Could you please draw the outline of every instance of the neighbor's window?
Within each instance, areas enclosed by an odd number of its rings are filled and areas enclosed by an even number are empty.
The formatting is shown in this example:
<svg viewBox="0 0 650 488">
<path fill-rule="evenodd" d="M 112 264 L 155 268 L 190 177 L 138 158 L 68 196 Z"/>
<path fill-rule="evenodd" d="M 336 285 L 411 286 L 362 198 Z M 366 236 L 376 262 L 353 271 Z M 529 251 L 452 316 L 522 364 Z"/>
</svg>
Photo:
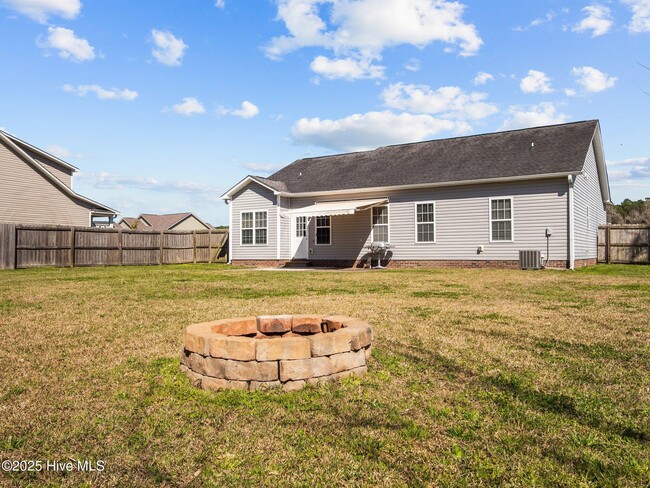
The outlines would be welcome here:
<svg viewBox="0 0 650 488">
<path fill-rule="evenodd" d="M 512 198 L 505 198 L 501 199 L 490 199 L 490 221 L 491 241 L 513 241 L 513 236 L 512 228 L 513 220 L 513 213 Z"/>
<path fill-rule="evenodd" d="M 241 245 L 267 245 L 267 211 L 261 211 L 259 212 L 243 212 L 241 215 Z"/>
<path fill-rule="evenodd" d="M 322 217 L 316 217 L 316 245 L 327 245 L 331 244 L 331 216 L 324 216 Z"/>
<path fill-rule="evenodd" d="M 374 207 L 372 209 L 372 241 L 378 241 L 389 242 L 389 212 L 387 204 L 386 206 Z"/>
<path fill-rule="evenodd" d="M 427 202 L 425 203 L 416 203 L 416 243 L 435 242 L 435 202 Z"/>
</svg>

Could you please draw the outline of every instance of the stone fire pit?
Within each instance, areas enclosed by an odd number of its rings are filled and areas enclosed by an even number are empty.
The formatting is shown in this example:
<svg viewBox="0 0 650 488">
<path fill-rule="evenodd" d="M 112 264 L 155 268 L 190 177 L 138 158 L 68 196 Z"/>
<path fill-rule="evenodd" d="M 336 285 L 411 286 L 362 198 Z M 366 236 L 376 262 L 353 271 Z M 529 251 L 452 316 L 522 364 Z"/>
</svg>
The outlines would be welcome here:
<svg viewBox="0 0 650 488">
<path fill-rule="evenodd" d="M 367 360 L 371 353 L 372 330 L 368 324 L 358 319 L 344 316 L 296 315 L 277 315 L 227 319 L 190 325 L 185 329 L 184 344 L 181 354 L 181 369 L 190 379 L 194 385 L 207 390 L 231 389 L 256 390 L 280 387 L 286 391 L 301 389 L 307 384 L 315 384 L 352 375 L 360 375 L 367 371 Z"/>
</svg>

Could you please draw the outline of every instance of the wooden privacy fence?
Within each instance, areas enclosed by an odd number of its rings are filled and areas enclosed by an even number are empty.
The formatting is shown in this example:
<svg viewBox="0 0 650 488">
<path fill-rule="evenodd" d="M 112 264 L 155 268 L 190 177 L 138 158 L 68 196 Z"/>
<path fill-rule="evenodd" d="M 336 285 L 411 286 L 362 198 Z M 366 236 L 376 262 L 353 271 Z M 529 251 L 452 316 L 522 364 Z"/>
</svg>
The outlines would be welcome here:
<svg viewBox="0 0 650 488">
<path fill-rule="evenodd" d="M 49 266 L 70 267 L 79 266 L 148 265 L 227 262 L 228 230 L 166 231 L 149 231 L 103 228 L 64 227 L 58 226 L 32 226 L 8 224 L 0 224 L 0 269 L 10 269 Z"/>
<path fill-rule="evenodd" d="M 603 263 L 636 264 L 650 264 L 650 225 L 626 225 L 611 225 L 599 226 L 598 233 L 598 262 Z"/>
</svg>

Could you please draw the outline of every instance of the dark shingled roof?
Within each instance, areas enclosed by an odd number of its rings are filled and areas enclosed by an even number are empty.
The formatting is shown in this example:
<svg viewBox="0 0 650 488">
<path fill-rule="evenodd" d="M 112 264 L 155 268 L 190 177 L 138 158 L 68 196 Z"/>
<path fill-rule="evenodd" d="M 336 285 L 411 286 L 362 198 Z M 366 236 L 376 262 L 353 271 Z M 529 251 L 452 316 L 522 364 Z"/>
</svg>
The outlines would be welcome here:
<svg viewBox="0 0 650 488">
<path fill-rule="evenodd" d="M 150 225 L 152 230 L 160 231 L 167 230 L 192 214 L 188 212 L 183 213 L 165 214 L 158 215 L 154 214 L 141 214 L 139 219 L 143 220 Z"/>
<path fill-rule="evenodd" d="M 581 171 L 598 123 L 597 119 L 581 122 L 463 137 L 382 147 L 368 151 L 321 157 L 300 159 L 280 170 L 268 178 L 255 177 L 276 189 L 293 193 L 344 190 L 352 189 L 463 181 L 577 172 Z"/>
</svg>

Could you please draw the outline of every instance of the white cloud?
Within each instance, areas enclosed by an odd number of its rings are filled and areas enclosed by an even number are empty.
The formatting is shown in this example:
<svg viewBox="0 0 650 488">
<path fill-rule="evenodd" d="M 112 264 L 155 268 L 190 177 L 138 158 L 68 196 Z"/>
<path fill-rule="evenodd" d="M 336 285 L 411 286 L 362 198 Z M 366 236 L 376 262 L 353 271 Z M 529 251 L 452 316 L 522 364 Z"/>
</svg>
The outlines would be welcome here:
<svg viewBox="0 0 650 488">
<path fill-rule="evenodd" d="M 182 103 L 173 105 L 172 110 L 179 114 L 188 116 L 196 114 L 201 114 L 205 112 L 205 108 L 202 103 L 193 97 L 184 97 Z"/>
<path fill-rule="evenodd" d="M 276 172 L 284 166 L 284 164 L 260 163 L 249 163 L 243 165 L 246 169 L 257 172 L 269 174 Z"/>
<path fill-rule="evenodd" d="M 626 4 L 627 4 L 632 11 L 633 15 L 631 20 L 627 27 L 630 32 L 635 33 L 650 32 L 650 0 L 621 0 Z"/>
<path fill-rule="evenodd" d="M 473 82 L 474 85 L 485 85 L 488 81 L 492 81 L 494 80 L 494 76 L 492 74 L 485 72 L 482 71 L 478 73 L 474 79 Z"/>
<path fill-rule="evenodd" d="M 48 27 L 48 35 L 46 40 L 37 39 L 37 45 L 42 48 L 47 49 L 57 49 L 60 57 L 64 59 L 76 62 L 91 61 L 95 59 L 95 54 L 94 49 L 87 40 L 77 37 L 73 30 L 68 29 L 61 27 Z"/>
<path fill-rule="evenodd" d="M 79 96 L 85 96 L 92 92 L 101 100 L 123 100 L 130 101 L 134 100 L 138 97 L 138 93 L 139 92 L 127 89 L 115 89 L 117 88 L 105 89 L 98 85 L 80 85 L 76 87 L 69 84 L 63 85 L 63 90 L 69 93 L 73 93 Z"/>
<path fill-rule="evenodd" d="M 550 78 L 543 72 L 535 70 L 529 70 L 528 75 L 521 80 L 520 85 L 520 89 L 525 93 L 551 93 L 553 90 L 550 84 Z"/>
<path fill-rule="evenodd" d="M 609 77 L 608 75 L 593 67 L 584 66 L 577 68 L 572 68 L 571 74 L 577 78 L 576 82 L 587 92 L 592 93 L 600 92 L 613 87 L 617 81 L 617 77 Z"/>
<path fill-rule="evenodd" d="M 551 22 L 557 15 L 552 9 L 545 16 L 541 18 L 537 18 L 532 21 L 525 27 L 519 26 L 514 29 L 516 31 L 524 31 L 528 30 L 532 27 L 536 27 L 545 23 Z"/>
<path fill-rule="evenodd" d="M 319 47 L 332 50 L 338 59 L 351 58 L 365 60 L 378 58 L 386 47 L 406 44 L 423 47 L 437 41 L 451 45 L 460 50 L 460 56 L 475 55 L 483 43 L 474 25 L 463 21 L 465 6 L 458 1 L 436 0 L 276 0 L 278 8 L 277 19 L 283 21 L 289 34 L 275 37 L 265 47 L 266 56 L 279 60 L 283 55 L 305 47 Z"/>
<path fill-rule="evenodd" d="M 414 72 L 415 72 L 419 71 L 420 67 L 420 63 L 419 59 L 415 58 L 411 58 L 404 64 L 404 68 L 409 71 Z"/>
<path fill-rule="evenodd" d="M 566 122 L 570 117 L 565 114 L 559 113 L 555 104 L 548 102 L 542 102 L 542 103 L 525 108 L 518 106 L 511 106 L 508 111 L 510 117 L 503 122 L 501 129 L 506 130 L 548 125 L 558 124 Z"/>
<path fill-rule="evenodd" d="M 78 16 L 81 9 L 81 4 L 80 0 L 0 0 L 0 4 L 6 7 L 25 15 L 38 22 L 45 24 L 50 16 L 59 16 L 66 19 L 73 19 Z"/>
<path fill-rule="evenodd" d="M 217 114 L 222 115 L 231 115 L 239 117 L 246 119 L 253 118 L 259 114 L 259 108 L 254 104 L 247 100 L 242 102 L 240 109 L 228 109 L 224 107 L 217 107 Z"/>
<path fill-rule="evenodd" d="M 222 9 L 226 8 L 225 7 L 225 0 L 215 0 L 215 7 Z"/>
<path fill-rule="evenodd" d="M 64 147 L 57 145 L 50 145 L 46 147 L 46 151 L 50 154 L 56 157 L 64 160 L 68 158 L 80 158 L 83 157 L 79 154 L 74 153 L 68 149 Z"/>
<path fill-rule="evenodd" d="M 354 151 L 371 149 L 383 145 L 420 141 L 431 137 L 443 131 L 454 131 L 458 133 L 466 132 L 468 128 L 466 123 L 435 118 L 430 115 L 414 115 L 405 113 L 397 114 L 391 111 L 360 113 L 336 120 L 313 118 L 303 118 L 296 122 L 292 128 L 292 135 L 295 142 L 299 144 L 314 145 L 332 149 L 336 151 Z"/>
<path fill-rule="evenodd" d="M 650 178 L 650 157 L 639 157 L 622 160 L 614 161 L 607 160 L 607 166 L 610 168 L 616 168 L 616 169 L 608 171 L 608 175 L 611 180 L 615 181 L 619 180 L 636 179 Z"/>
<path fill-rule="evenodd" d="M 360 79 L 372 79 L 383 78 L 385 67 L 372 64 L 374 57 L 367 57 L 351 56 L 346 58 L 330 59 L 322 55 L 316 57 L 312 62 L 310 66 L 314 72 L 328 79 L 344 79 L 350 81 Z"/>
<path fill-rule="evenodd" d="M 445 119 L 480 120 L 499 111 L 495 104 L 484 102 L 488 94 L 476 92 L 466 93 L 459 87 L 441 87 L 435 90 L 425 85 L 407 85 L 401 82 L 387 86 L 381 95 L 386 107 L 418 113 L 438 114 Z"/>
<path fill-rule="evenodd" d="M 152 55 L 162 64 L 169 66 L 180 66 L 185 52 L 188 47 L 182 39 L 176 37 L 170 32 L 160 31 L 156 29 L 152 29 L 151 34 L 151 38 L 155 46 L 152 50 Z"/>
<path fill-rule="evenodd" d="M 593 4 L 583 8 L 582 11 L 586 13 L 586 17 L 572 28 L 573 31 L 581 33 L 590 30 L 592 37 L 597 37 L 606 34 L 611 28 L 613 24 L 611 13 L 611 10 L 606 6 L 599 4 Z"/>
<path fill-rule="evenodd" d="M 134 177 L 121 176 L 105 172 L 95 173 L 86 173 L 80 172 L 74 178 L 88 183 L 99 189 L 108 189 L 112 190 L 128 188 L 169 193 L 209 193 L 220 190 L 202 183 L 182 181 L 160 181 L 154 178 Z"/>
<path fill-rule="evenodd" d="M 572 97 L 577 95 L 576 89 L 568 88 L 564 90 L 565 95 L 569 97 Z"/>
</svg>

